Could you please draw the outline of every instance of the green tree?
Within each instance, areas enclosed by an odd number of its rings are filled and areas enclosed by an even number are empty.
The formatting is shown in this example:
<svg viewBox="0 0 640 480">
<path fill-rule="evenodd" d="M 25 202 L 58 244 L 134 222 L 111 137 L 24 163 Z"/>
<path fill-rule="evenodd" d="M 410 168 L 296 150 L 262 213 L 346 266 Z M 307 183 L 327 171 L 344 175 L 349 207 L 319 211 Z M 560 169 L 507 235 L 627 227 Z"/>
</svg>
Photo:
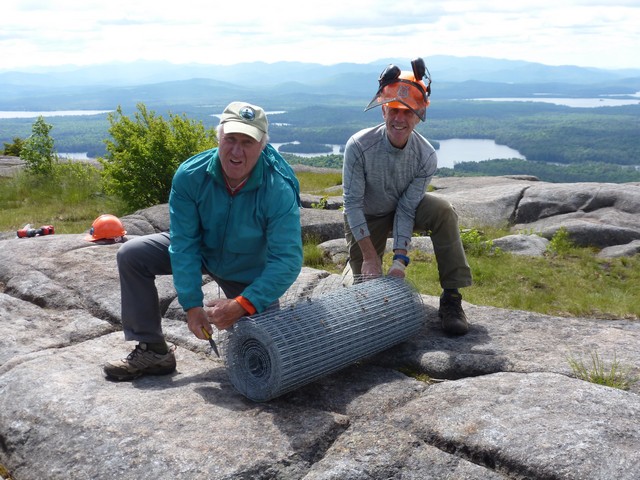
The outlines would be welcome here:
<svg viewBox="0 0 640 480">
<path fill-rule="evenodd" d="M 3 154 L 9 156 L 13 156 L 20 157 L 22 149 L 23 149 L 25 141 L 19 137 L 15 137 L 12 143 L 8 143 L 4 142 Z"/>
<path fill-rule="evenodd" d="M 20 153 L 21 158 L 25 161 L 27 170 L 37 175 L 46 175 L 51 173 L 58 159 L 54 147 L 54 140 L 50 135 L 52 125 L 46 123 L 43 117 L 39 116 L 32 126 L 32 133 L 25 141 Z"/>
<path fill-rule="evenodd" d="M 169 121 L 149 110 L 140 102 L 133 119 L 124 115 L 120 106 L 109 117 L 111 140 L 105 140 L 107 153 L 106 157 L 99 160 L 102 165 L 106 191 L 120 197 L 129 209 L 134 210 L 168 202 L 173 175 L 180 163 L 198 152 L 217 146 L 216 129 L 205 129 L 202 123 L 187 119 L 185 115 L 179 116 L 169 113 Z"/>
</svg>

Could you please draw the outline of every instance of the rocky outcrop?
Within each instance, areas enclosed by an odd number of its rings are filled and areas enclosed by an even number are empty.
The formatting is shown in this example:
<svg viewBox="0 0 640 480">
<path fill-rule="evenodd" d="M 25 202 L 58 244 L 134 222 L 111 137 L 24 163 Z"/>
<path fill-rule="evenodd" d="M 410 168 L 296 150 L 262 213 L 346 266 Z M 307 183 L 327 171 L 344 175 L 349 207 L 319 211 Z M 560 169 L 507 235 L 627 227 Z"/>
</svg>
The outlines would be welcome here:
<svg viewBox="0 0 640 480">
<path fill-rule="evenodd" d="M 549 239 L 561 228 L 566 228 L 572 241 L 579 245 L 601 248 L 627 244 L 640 238 L 640 183 L 617 184 L 593 183 L 553 184 L 533 180 L 529 177 L 482 177 L 478 178 L 450 178 L 434 179 L 435 194 L 446 197 L 457 209 L 462 225 L 508 227 L 515 233 L 535 233 Z"/>
<path fill-rule="evenodd" d="M 0 155 L 0 177 L 11 177 L 24 168 L 26 162 L 19 158 L 20 157 Z"/>
<path fill-rule="evenodd" d="M 432 182 L 433 195 L 444 197 L 452 203 L 459 215 L 461 227 L 474 228 L 492 227 L 509 229 L 513 234 L 493 242 L 495 246 L 513 254 L 536 255 L 543 253 L 549 240 L 562 228 L 566 230 L 571 241 L 580 246 L 588 246 L 601 249 L 601 257 L 632 256 L 640 251 L 640 183 L 616 184 L 593 184 L 589 183 L 555 184 L 538 181 L 535 177 L 525 176 L 493 177 L 434 178 Z M 345 244 L 334 241 L 344 229 L 337 214 L 342 205 L 342 197 L 324 198 L 328 210 L 319 210 L 313 207 L 321 203 L 324 197 L 307 195 L 302 198 L 306 208 L 304 221 L 309 222 L 309 228 L 321 242 L 331 241 L 326 246 L 328 256 L 337 259 L 345 258 L 346 253 Z M 413 248 L 423 249 L 424 245 L 413 239 Z M 324 227 L 321 215 L 328 222 Z M 427 241 L 427 252 L 430 247 Z"/>
<path fill-rule="evenodd" d="M 534 234 L 550 240 L 560 228 L 565 228 L 574 244 L 602 249 L 610 247 L 627 245 L 640 239 L 640 183 L 615 184 L 593 183 L 554 184 L 540 181 L 530 176 L 507 176 L 501 177 L 461 177 L 434 178 L 431 185 L 433 189 L 432 194 L 443 197 L 452 203 L 459 215 L 461 226 L 469 228 L 493 227 L 510 229 L 513 234 Z M 312 206 L 320 203 L 323 197 L 308 195 L 303 198 L 303 205 L 312 211 Z M 327 197 L 326 203 L 333 212 L 342 206 L 342 197 Z M 326 236 L 319 235 L 324 241 Z"/>
<path fill-rule="evenodd" d="M 616 245 L 609 247 L 603 248 L 598 254 L 599 257 L 607 258 L 622 257 L 628 257 L 633 256 L 640 253 L 640 240 L 635 240 L 627 244 L 621 245 Z"/>
<path fill-rule="evenodd" d="M 438 297 L 422 296 L 425 324 L 419 335 L 405 343 L 267 403 L 253 403 L 235 391 L 227 377 L 224 362 L 209 353 L 207 345 L 188 332 L 170 277 L 157 278 L 167 338 L 177 345 L 178 370 L 175 374 L 120 383 L 105 381 L 100 368 L 105 360 L 125 356 L 134 344 L 124 342 L 120 331 L 119 292 L 115 255 L 120 245 L 97 245 L 83 241 L 83 234 L 0 240 L 0 462 L 17 480 L 46 479 L 168 478 L 183 479 L 562 479 L 635 479 L 640 468 L 640 384 L 634 382 L 627 392 L 575 379 L 569 360 L 591 362 L 595 354 L 606 366 L 615 361 L 626 368 L 630 377 L 640 375 L 640 322 L 558 317 L 465 304 L 471 323 L 470 333 L 460 338 L 444 336 L 437 321 Z M 458 185 L 436 181 L 437 194 L 448 195 L 455 202 L 470 199 L 460 216 L 465 220 L 474 218 L 515 220 L 527 191 L 540 182 L 518 179 L 479 180 Z M 303 209 L 303 226 L 323 239 L 334 240 L 342 221 L 342 212 Z M 169 228 L 165 205 L 123 218 L 129 236 Z M 322 288 L 340 277 L 306 267 L 288 294 Z M 634 198 L 602 208 L 627 211 Z M 214 281 L 203 286 L 208 298 L 220 295 Z M 495 204 L 494 214 L 482 206 L 481 199 Z M 435 382 L 420 381 L 421 374 L 435 378 Z M 514 244 L 520 245 L 522 239 L 514 232 Z M 326 230 L 322 225 L 322 215 L 328 215 Z M 616 222 L 624 215 L 610 215 Z"/>
</svg>

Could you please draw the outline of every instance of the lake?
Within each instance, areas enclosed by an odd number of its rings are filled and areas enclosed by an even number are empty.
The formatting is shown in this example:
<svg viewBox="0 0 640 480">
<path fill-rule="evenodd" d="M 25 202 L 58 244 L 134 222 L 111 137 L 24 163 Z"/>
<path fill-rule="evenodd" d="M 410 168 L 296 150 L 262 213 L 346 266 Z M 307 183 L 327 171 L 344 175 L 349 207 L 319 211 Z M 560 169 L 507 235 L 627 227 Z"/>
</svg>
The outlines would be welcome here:
<svg viewBox="0 0 640 480">
<path fill-rule="evenodd" d="M 640 99 L 625 99 L 603 98 L 563 98 L 541 97 L 529 97 L 525 98 L 480 98 L 470 100 L 483 101 L 508 102 L 537 102 L 548 103 L 576 108 L 589 108 L 610 107 L 632 105 L 640 105 Z M 633 96 L 638 96 L 638 94 L 634 94 Z"/>
<path fill-rule="evenodd" d="M 25 118 L 37 118 L 41 116 L 45 118 L 63 116 L 76 116 L 97 115 L 111 112 L 114 110 L 70 110 L 66 111 L 0 111 L 0 119 Z"/>
<path fill-rule="evenodd" d="M 476 162 L 494 159 L 508 159 L 512 158 L 525 159 L 525 157 L 518 151 L 504 145 L 496 144 L 494 140 L 486 139 L 449 139 L 439 141 L 441 147 L 437 150 L 438 162 L 438 167 L 444 167 L 453 168 L 454 164 L 464 162 L 472 161 Z"/>
<path fill-rule="evenodd" d="M 332 150 L 331 152 L 313 153 L 304 153 L 284 152 L 287 153 L 291 153 L 295 155 L 300 157 L 307 158 L 325 155 L 336 154 L 341 154 L 343 153 L 339 150 L 344 146 L 335 144 L 330 146 Z M 281 146 L 285 143 L 270 143 L 278 151 L 280 146 Z M 287 142 L 287 144 L 291 143 L 292 144 L 298 144 L 301 142 L 295 141 L 291 142 Z"/>
<path fill-rule="evenodd" d="M 512 158 L 525 159 L 525 157 L 518 151 L 507 146 L 498 144 L 494 140 L 488 139 L 449 139 L 439 141 L 441 147 L 437 150 L 438 162 L 438 167 L 444 167 L 453 168 L 454 164 L 467 161 L 473 161 L 475 162 L 493 159 L 508 159 Z M 341 145 L 330 145 L 332 152 L 328 153 L 305 153 L 301 154 L 297 153 L 295 155 L 302 157 L 313 157 L 331 154 L 343 154 L 340 151 Z M 283 143 L 273 143 L 272 146 L 277 149 Z"/>
</svg>

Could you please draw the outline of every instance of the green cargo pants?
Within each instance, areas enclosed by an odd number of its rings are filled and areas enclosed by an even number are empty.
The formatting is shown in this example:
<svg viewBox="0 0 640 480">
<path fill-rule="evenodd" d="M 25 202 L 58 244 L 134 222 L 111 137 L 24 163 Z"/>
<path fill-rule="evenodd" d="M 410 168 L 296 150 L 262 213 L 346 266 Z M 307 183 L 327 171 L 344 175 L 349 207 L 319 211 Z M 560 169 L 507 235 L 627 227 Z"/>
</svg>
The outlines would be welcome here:
<svg viewBox="0 0 640 480">
<path fill-rule="evenodd" d="M 441 288 L 451 289 L 464 287 L 472 285 L 472 277 L 470 268 L 467 261 L 460 236 L 458 221 L 458 216 L 451 204 L 447 200 L 426 193 L 417 207 L 414 224 L 414 231 L 425 231 L 430 232 L 439 273 Z M 387 240 L 392 231 L 395 212 L 381 217 L 366 216 L 372 242 L 380 258 L 383 256 Z M 349 254 L 349 263 L 354 275 L 360 275 L 363 261 L 361 251 L 357 242 L 354 238 L 345 217 L 345 236 L 347 241 Z"/>
</svg>

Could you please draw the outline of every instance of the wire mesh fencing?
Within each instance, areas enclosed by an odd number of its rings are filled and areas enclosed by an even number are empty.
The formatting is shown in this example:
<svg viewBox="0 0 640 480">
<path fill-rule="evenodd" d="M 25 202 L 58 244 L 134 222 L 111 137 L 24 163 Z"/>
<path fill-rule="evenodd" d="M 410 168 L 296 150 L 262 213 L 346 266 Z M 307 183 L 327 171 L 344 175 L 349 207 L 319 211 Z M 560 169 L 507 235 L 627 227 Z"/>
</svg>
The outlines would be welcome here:
<svg viewBox="0 0 640 480">
<path fill-rule="evenodd" d="M 260 402 L 270 400 L 409 339 L 419 331 L 425 321 L 421 297 L 407 282 L 391 277 L 382 277 L 347 286 L 335 281 L 333 287 L 326 281 L 323 289 L 312 289 L 296 293 L 295 300 L 285 298 L 278 308 L 272 308 L 260 314 L 242 318 L 228 331 L 223 352 L 229 377 L 235 388 L 249 399 Z"/>
</svg>

